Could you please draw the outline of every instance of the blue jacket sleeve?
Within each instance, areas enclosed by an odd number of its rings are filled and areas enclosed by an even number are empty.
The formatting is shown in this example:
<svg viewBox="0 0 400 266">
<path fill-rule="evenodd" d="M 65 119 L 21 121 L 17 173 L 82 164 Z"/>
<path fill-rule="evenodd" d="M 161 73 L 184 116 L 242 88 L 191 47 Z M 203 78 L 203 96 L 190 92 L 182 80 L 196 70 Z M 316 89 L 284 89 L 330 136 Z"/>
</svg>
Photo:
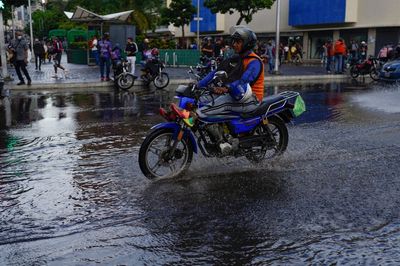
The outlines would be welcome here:
<svg viewBox="0 0 400 266">
<path fill-rule="evenodd" d="M 258 76 L 258 75 L 262 69 L 262 66 L 260 61 L 256 59 L 254 60 L 253 60 L 249 63 L 247 68 L 240 79 L 233 82 L 228 85 L 230 94 L 234 99 L 239 100 L 244 96 L 246 85 L 248 83 L 250 84 L 254 82 Z"/>
<path fill-rule="evenodd" d="M 215 71 L 211 71 L 208 75 L 198 82 L 198 87 L 207 87 L 208 83 L 213 79 L 214 75 L 217 72 Z"/>
</svg>

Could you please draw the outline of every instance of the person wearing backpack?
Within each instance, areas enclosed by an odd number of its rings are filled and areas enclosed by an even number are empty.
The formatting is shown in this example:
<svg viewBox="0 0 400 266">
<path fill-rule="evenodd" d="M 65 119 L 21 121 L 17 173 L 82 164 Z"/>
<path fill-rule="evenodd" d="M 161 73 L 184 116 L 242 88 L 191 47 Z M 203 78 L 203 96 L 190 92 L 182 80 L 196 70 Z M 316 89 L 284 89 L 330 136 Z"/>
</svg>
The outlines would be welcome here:
<svg viewBox="0 0 400 266">
<path fill-rule="evenodd" d="M 57 72 L 58 68 L 62 69 L 64 74 L 64 78 L 66 78 L 67 74 L 67 70 L 61 65 L 61 61 L 62 57 L 63 47 L 62 43 L 58 37 L 55 37 L 53 41 L 53 47 L 52 51 L 53 55 L 53 65 L 55 73 L 53 76 L 53 78 L 58 78 Z"/>
<path fill-rule="evenodd" d="M 108 37 L 110 37 L 108 32 L 107 32 L 103 34 L 103 38 L 98 42 L 99 60 L 101 79 L 101 81 L 110 81 L 110 72 L 111 60 L 112 48 L 112 44 Z"/>
<path fill-rule="evenodd" d="M 45 52 L 42 42 L 37 38 L 36 37 L 33 47 L 35 58 L 35 70 L 37 70 L 41 71 L 41 66 L 43 58 L 44 58 Z"/>
<path fill-rule="evenodd" d="M 26 68 L 28 61 L 28 54 L 29 46 L 27 41 L 23 38 L 22 33 L 23 32 L 17 31 L 16 34 L 16 39 L 13 40 L 10 46 L 10 51 L 12 52 L 13 56 L 15 59 L 13 63 L 15 67 L 17 75 L 20 81 L 17 85 L 21 85 L 25 84 L 25 82 L 21 72 L 21 69 L 24 74 L 27 80 L 27 85 L 31 85 L 31 78 Z"/>
</svg>

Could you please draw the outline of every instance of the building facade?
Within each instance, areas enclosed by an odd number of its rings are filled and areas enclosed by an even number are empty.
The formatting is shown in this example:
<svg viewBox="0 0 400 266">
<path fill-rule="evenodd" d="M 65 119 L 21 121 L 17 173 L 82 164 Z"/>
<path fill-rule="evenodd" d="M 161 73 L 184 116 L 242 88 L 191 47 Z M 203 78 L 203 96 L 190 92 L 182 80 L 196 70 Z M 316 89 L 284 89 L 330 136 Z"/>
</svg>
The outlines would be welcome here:
<svg viewBox="0 0 400 266">
<path fill-rule="evenodd" d="M 342 37 L 348 45 L 352 39 L 359 42 L 364 41 L 368 43 L 368 54 L 376 54 L 384 44 L 397 44 L 400 39 L 400 19 L 398 15 L 399 0 L 325 0 L 281 0 L 280 27 L 282 42 L 286 43 L 292 40 L 302 43 L 306 59 L 318 58 L 320 48 L 325 41 L 329 39 L 335 40 Z M 236 24 L 239 18 L 239 14 L 213 14 L 203 6 L 203 0 L 199 0 L 200 7 L 199 36 L 228 36 L 230 27 Z M 257 12 L 248 26 L 253 29 L 261 40 L 265 39 L 274 38 L 276 29 L 276 3 L 271 8 Z M 185 35 L 195 38 L 197 34 L 197 18 L 187 27 Z M 196 8 L 198 0 L 192 0 Z M 180 37 L 180 33 L 176 30 L 176 37 Z"/>
</svg>

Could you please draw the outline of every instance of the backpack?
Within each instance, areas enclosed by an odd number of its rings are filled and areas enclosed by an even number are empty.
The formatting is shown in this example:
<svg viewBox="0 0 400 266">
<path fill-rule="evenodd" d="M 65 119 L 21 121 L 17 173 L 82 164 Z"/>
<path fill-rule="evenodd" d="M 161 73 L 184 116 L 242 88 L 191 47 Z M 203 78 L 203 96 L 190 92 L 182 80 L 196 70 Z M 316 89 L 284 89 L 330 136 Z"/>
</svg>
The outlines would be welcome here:
<svg viewBox="0 0 400 266">
<path fill-rule="evenodd" d="M 239 55 L 235 55 L 231 57 L 223 60 L 218 66 L 217 71 L 224 71 L 226 72 L 228 77 L 227 80 L 224 80 L 224 83 L 231 83 L 237 80 L 241 79 L 242 76 L 244 71 L 243 66 L 243 61 L 242 59 Z M 259 58 L 255 56 L 249 55 L 245 57 L 248 58 L 254 58 L 259 61 L 262 66 L 263 63 L 260 58 Z M 262 67 L 260 71 L 253 83 L 249 84 L 252 86 L 258 79 L 261 74 L 262 71 Z"/>
<path fill-rule="evenodd" d="M 231 57 L 223 60 L 218 66 L 217 71 L 224 71 L 226 72 L 228 77 L 226 81 L 223 82 L 228 83 L 230 83 L 236 80 L 240 79 L 243 73 L 243 64 L 242 59 L 239 55 L 235 55 Z"/>
</svg>

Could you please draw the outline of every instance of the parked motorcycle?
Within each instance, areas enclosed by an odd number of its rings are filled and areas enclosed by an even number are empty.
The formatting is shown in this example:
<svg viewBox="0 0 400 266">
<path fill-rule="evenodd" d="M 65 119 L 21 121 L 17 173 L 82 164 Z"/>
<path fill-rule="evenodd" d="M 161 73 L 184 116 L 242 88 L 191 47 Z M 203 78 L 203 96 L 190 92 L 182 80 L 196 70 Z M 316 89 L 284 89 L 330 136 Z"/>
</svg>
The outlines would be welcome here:
<svg viewBox="0 0 400 266">
<path fill-rule="evenodd" d="M 379 65 L 380 65 L 377 59 L 371 56 L 368 59 L 360 63 L 355 63 L 350 66 L 350 76 L 354 79 L 361 75 L 363 76 L 366 75 L 370 75 L 371 78 L 375 81 L 379 80 Z"/>
<path fill-rule="evenodd" d="M 116 89 L 128 90 L 129 89 L 134 85 L 135 80 L 137 77 L 130 73 L 130 67 L 131 69 L 130 63 L 129 61 L 125 59 L 120 59 L 122 60 L 117 60 L 113 62 L 114 80 L 114 85 Z"/>
<path fill-rule="evenodd" d="M 165 71 L 164 73 L 165 65 L 159 58 L 154 58 L 156 59 L 152 59 L 147 62 L 142 70 L 141 69 L 142 73 L 141 77 L 146 86 L 149 86 L 152 81 L 154 85 L 157 89 L 162 89 L 169 85 L 169 76 Z"/>
<path fill-rule="evenodd" d="M 286 91 L 279 94 L 267 97 L 256 109 L 248 113 L 239 114 L 235 113 L 220 114 L 216 116 L 209 116 L 201 117 L 196 114 L 196 109 L 203 105 L 200 99 L 213 97 L 214 86 L 221 86 L 221 81 L 226 72 L 217 71 L 212 82 L 207 88 L 198 88 L 194 85 L 180 85 L 176 90 L 176 94 L 179 99 L 179 105 L 172 103 L 168 111 L 162 108 L 159 109 L 160 115 L 168 121 L 155 125 L 149 133 L 140 147 L 139 156 L 139 166 L 144 175 L 150 179 L 170 178 L 182 175 L 189 167 L 193 158 L 193 153 L 198 153 L 198 148 L 205 157 L 216 157 L 220 158 L 229 156 L 238 157 L 244 156 L 251 162 L 259 162 L 266 158 L 270 158 L 282 154 L 288 146 L 288 130 L 285 124 L 291 121 L 294 115 L 299 115 L 305 111 L 305 105 L 298 92 Z M 222 136 L 224 143 L 224 149 L 221 149 L 221 142 L 216 140 L 215 134 Z"/>
<path fill-rule="evenodd" d="M 200 63 L 195 67 L 197 71 L 197 74 L 200 78 L 201 79 L 205 77 L 208 73 L 217 69 L 218 65 L 222 60 L 221 56 L 216 58 L 212 57 L 202 56 L 200 58 Z"/>
</svg>

